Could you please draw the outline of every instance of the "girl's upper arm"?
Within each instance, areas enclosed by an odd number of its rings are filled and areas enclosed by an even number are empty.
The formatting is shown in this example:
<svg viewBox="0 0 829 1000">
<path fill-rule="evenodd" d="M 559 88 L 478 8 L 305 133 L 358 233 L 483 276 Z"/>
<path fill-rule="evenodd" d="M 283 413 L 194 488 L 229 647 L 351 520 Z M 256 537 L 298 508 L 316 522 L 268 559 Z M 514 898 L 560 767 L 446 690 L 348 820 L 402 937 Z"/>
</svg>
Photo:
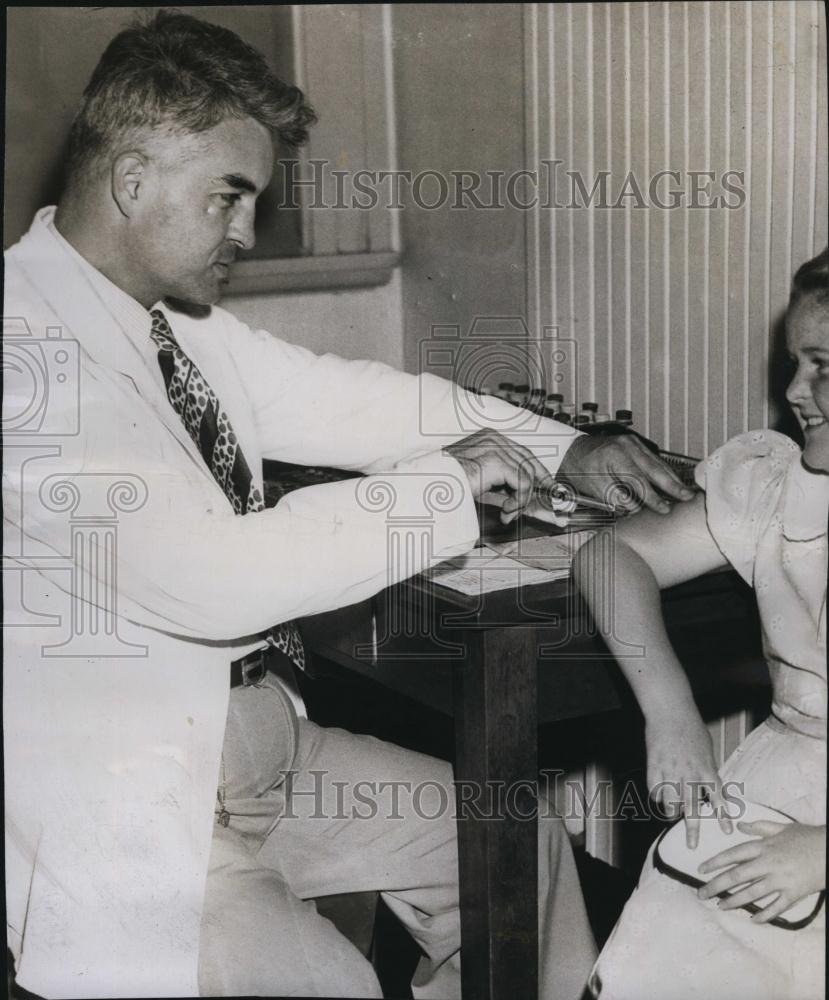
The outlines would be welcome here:
<svg viewBox="0 0 829 1000">
<path fill-rule="evenodd" d="M 669 515 L 661 515 L 647 510 L 621 522 L 613 529 L 617 537 L 649 564 L 661 589 L 695 578 L 705 573 L 729 565 L 707 527 L 704 494 L 699 492 L 693 500 L 676 504 Z"/>
</svg>

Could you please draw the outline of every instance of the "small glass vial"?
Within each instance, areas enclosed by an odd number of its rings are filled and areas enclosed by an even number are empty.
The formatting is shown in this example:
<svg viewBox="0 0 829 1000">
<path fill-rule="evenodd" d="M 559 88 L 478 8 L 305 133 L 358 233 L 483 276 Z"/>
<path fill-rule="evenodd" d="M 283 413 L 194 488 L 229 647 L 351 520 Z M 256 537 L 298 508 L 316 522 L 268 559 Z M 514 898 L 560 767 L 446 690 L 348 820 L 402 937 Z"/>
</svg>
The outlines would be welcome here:
<svg viewBox="0 0 829 1000">
<path fill-rule="evenodd" d="M 513 392 L 514 388 L 514 384 L 511 382 L 503 381 L 498 383 L 498 387 L 495 394 L 500 398 L 507 399 L 509 394 Z"/>
<path fill-rule="evenodd" d="M 582 410 L 581 415 L 585 417 L 588 422 L 595 422 L 596 414 L 598 411 L 598 404 L 594 402 L 584 402 L 582 405 Z"/>
<path fill-rule="evenodd" d="M 514 401 L 516 406 L 526 406 L 529 400 L 530 388 L 529 384 L 522 383 L 514 386 L 515 397 Z"/>
<path fill-rule="evenodd" d="M 550 393 L 546 395 L 546 400 L 543 412 L 545 417 L 552 418 L 556 418 L 560 412 L 563 399 L 563 395 L 559 393 Z"/>
<path fill-rule="evenodd" d="M 633 425 L 633 414 L 631 410 L 627 409 L 617 409 L 615 412 L 615 418 L 616 422 L 629 427 Z"/>
</svg>

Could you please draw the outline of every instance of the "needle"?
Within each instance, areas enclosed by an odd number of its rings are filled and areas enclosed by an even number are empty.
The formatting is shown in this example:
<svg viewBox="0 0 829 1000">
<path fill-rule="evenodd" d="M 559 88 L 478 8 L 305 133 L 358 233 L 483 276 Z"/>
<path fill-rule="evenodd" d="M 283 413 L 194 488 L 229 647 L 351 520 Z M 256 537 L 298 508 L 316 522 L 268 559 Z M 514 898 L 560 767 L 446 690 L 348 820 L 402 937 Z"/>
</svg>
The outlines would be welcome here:
<svg viewBox="0 0 829 1000">
<path fill-rule="evenodd" d="M 554 500 L 560 503 L 572 503 L 587 508 L 615 514 L 623 512 L 623 509 L 612 504 L 580 495 L 562 483 L 557 483 L 550 487 L 535 486 L 534 491 L 535 497 L 544 506 L 552 509 Z"/>
</svg>

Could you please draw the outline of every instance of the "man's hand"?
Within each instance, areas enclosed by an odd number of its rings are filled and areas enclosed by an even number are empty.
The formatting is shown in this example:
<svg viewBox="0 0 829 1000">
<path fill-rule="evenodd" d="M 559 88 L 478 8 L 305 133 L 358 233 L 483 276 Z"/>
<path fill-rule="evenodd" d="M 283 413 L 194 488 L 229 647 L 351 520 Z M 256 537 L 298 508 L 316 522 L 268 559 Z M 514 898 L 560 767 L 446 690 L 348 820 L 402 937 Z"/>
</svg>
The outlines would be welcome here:
<svg viewBox="0 0 829 1000">
<path fill-rule="evenodd" d="M 445 448 L 444 452 L 457 460 L 463 469 L 470 483 L 474 497 L 479 497 L 490 490 L 505 488 L 510 492 L 501 509 L 501 518 L 506 524 L 534 501 L 534 489 L 537 484 L 547 489 L 554 485 L 553 477 L 529 449 L 494 430 L 483 429 Z"/>
<path fill-rule="evenodd" d="M 719 907 L 724 910 L 737 908 L 777 893 L 777 897 L 751 918 L 754 923 L 765 923 L 775 918 L 799 900 L 824 888 L 826 884 L 825 849 L 826 827 L 795 823 L 783 824 L 767 821 L 739 823 L 736 828 L 757 838 L 723 851 L 699 866 L 699 873 L 706 874 L 728 866 L 728 870 L 718 875 L 698 890 L 699 898 L 708 899 L 739 886 L 745 887 L 720 901 Z"/>
<path fill-rule="evenodd" d="M 614 505 L 629 510 L 636 510 L 642 504 L 659 513 L 669 513 L 670 503 L 660 493 L 676 500 L 687 501 L 694 497 L 694 491 L 684 485 L 674 472 L 633 435 L 603 436 L 581 435 L 574 440 L 563 457 L 557 478 L 571 481 L 577 492 L 607 500 L 612 490 Z"/>
<path fill-rule="evenodd" d="M 700 805 L 706 797 L 719 817 L 720 826 L 725 833 L 732 833 L 731 821 L 725 813 L 721 784 L 714 757 L 710 734 L 695 708 L 692 706 L 683 714 L 646 722 L 647 772 L 648 787 L 654 800 L 669 818 L 678 818 L 682 812 L 685 817 L 687 847 L 695 849 L 699 841 Z"/>
</svg>

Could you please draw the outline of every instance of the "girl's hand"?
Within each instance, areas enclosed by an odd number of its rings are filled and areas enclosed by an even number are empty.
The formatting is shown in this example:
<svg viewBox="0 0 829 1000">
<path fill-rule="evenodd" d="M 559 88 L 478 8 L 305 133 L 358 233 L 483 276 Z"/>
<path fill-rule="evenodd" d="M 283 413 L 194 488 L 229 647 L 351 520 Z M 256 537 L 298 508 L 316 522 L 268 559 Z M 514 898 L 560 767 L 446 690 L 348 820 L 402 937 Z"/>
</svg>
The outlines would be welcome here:
<svg viewBox="0 0 829 1000">
<path fill-rule="evenodd" d="M 718 902 L 722 910 L 735 909 L 777 892 L 776 898 L 751 918 L 754 923 L 765 923 L 778 916 L 800 899 L 824 888 L 826 884 L 825 855 L 826 827 L 796 823 L 784 824 L 768 821 L 759 821 L 751 823 L 738 823 L 737 829 L 758 838 L 723 851 L 699 866 L 699 873 L 706 874 L 727 866 L 734 866 L 715 877 L 697 892 L 700 899 L 709 899 L 737 886 L 751 884 Z"/>
<path fill-rule="evenodd" d="M 691 703 L 682 714 L 646 721 L 647 775 L 651 797 L 669 818 L 676 818 L 684 812 L 686 824 L 686 845 L 695 850 L 699 841 L 700 805 L 706 798 L 718 814 L 720 827 L 726 833 L 732 833 L 732 824 L 725 811 L 720 780 L 714 757 L 711 737 L 695 706 Z"/>
</svg>

